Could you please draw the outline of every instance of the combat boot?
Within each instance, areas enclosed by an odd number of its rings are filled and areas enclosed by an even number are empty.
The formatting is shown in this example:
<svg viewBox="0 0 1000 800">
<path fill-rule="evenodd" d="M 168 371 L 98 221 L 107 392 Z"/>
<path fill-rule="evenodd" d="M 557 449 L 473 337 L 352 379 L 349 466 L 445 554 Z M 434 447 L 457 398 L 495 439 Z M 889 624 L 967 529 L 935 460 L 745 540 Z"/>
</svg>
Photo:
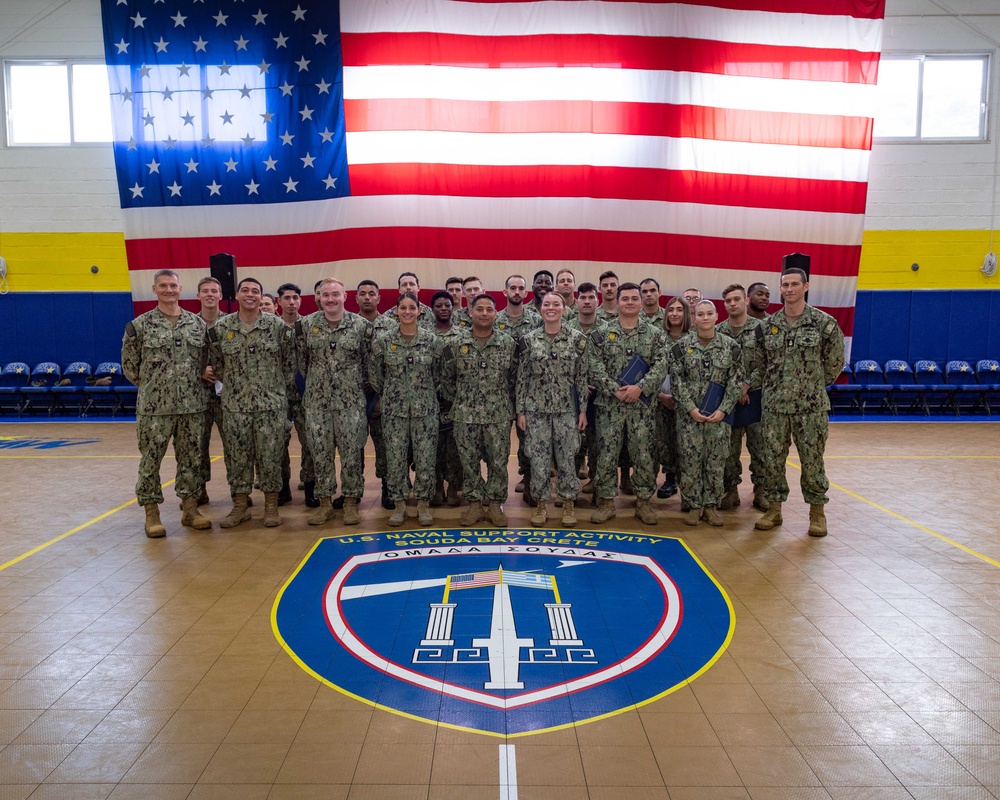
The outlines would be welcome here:
<svg viewBox="0 0 1000 800">
<path fill-rule="evenodd" d="M 616 515 L 616 510 L 613 498 L 599 499 L 597 508 L 591 513 L 591 522 L 598 523 L 603 523 L 615 517 Z"/>
<path fill-rule="evenodd" d="M 622 468 L 619 489 L 621 494 L 630 496 L 634 495 L 634 487 L 630 470 Z"/>
<path fill-rule="evenodd" d="M 391 494 L 387 483 L 385 479 L 382 479 L 381 486 L 381 505 L 384 510 L 392 510 L 395 508 L 395 504 L 391 497 Z"/>
<path fill-rule="evenodd" d="M 160 519 L 158 504 L 152 503 L 144 506 L 145 514 L 145 524 L 144 528 L 146 536 L 150 538 L 161 538 L 166 536 L 166 530 Z"/>
<path fill-rule="evenodd" d="M 251 519 L 251 514 L 248 508 L 248 494 L 244 493 L 239 493 L 232 496 L 234 506 L 227 516 L 220 521 L 220 528 L 231 528 Z"/>
<path fill-rule="evenodd" d="M 433 525 L 434 520 L 427 500 L 418 500 L 417 505 L 417 519 L 419 524 L 423 526 L 429 526 Z"/>
<path fill-rule="evenodd" d="M 356 525 L 360 523 L 360 518 L 357 507 L 358 498 L 349 497 L 345 497 L 343 507 L 343 521 L 345 525 Z"/>
<path fill-rule="evenodd" d="M 281 524 L 281 519 L 278 514 L 278 492 L 265 492 L 265 506 L 263 524 L 266 527 L 275 527 Z"/>
<path fill-rule="evenodd" d="M 340 495 L 332 500 L 332 507 L 336 510 L 343 510 L 344 506 L 344 495 Z"/>
<path fill-rule="evenodd" d="M 719 505 L 720 510 L 731 510 L 741 505 L 741 499 L 739 495 L 738 486 L 734 486 L 726 491 Z"/>
<path fill-rule="evenodd" d="M 764 531 L 770 530 L 782 524 L 783 521 L 781 512 L 782 502 L 770 502 L 768 511 L 755 523 L 754 529 Z"/>
<path fill-rule="evenodd" d="M 316 498 L 315 493 L 315 481 L 308 481 L 304 483 L 305 503 L 306 507 L 315 508 L 320 507 L 321 503 L 320 499 Z"/>
<path fill-rule="evenodd" d="M 546 525 L 548 516 L 547 503 L 546 501 L 539 501 L 536 505 L 535 510 L 530 519 L 532 525 L 544 527 Z"/>
<path fill-rule="evenodd" d="M 562 525 L 569 527 L 575 526 L 577 523 L 577 517 L 575 511 L 575 503 L 573 499 L 563 498 L 562 511 L 562 517 L 561 521 Z"/>
<path fill-rule="evenodd" d="M 763 512 L 768 511 L 768 502 L 766 498 L 764 488 L 759 485 L 754 485 L 753 489 L 754 493 L 753 498 L 753 507 Z"/>
<path fill-rule="evenodd" d="M 309 517 L 307 521 L 309 525 L 317 526 L 335 518 L 335 512 L 332 506 L 332 499 L 328 496 L 324 497 L 318 499 L 319 506 L 317 510 Z"/>
<path fill-rule="evenodd" d="M 718 513 L 715 507 L 707 506 L 703 510 L 703 517 L 710 526 L 717 527 L 722 527 L 724 524 L 722 517 Z"/>
<path fill-rule="evenodd" d="M 446 502 L 449 507 L 458 507 L 461 503 L 461 499 L 459 496 L 458 488 L 450 483 L 447 488 Z"/>
<path fill-rule="evenodd" d="M 406 517 L 406 507 L 404 501 L 400 501 L 395 504 L 395 508 L 390 516 L 387 524 L 392 527 L 398 527 L 404 524 Z"/>
<path fill-rule="evenodd" d="M 434 493 L 430 500 L 430 507 L 441 507 L 445 502 L 444 486 L 443 481 L 436 482 Z"/>
<path fill-rule="evenodd" d="M 503 511 L 500 500 L 490 500 L 488 504 L 488 516 L 492 526 L 503 528 L 509 524 L 507 518 Z"/>
<path fill-rule="evenodd" d="M 581 487 L 580 492 L 586 494 L 594 494 L 595 490 L 594 480 L 591 478 Z"/>
<path fill-rule="evenodd" d="M 289 480 L 287 478 L 283 483 L 281 490 L 277 494 L 277 505 L 280 506 L 286 505 L 292 501 L 292 497 Z"/>
<path fill-rule="evenodd" d="M 469 506 L 462 515 L 460 521 L 463 526 L 472 526 L 479 522 L 483 517 L 483 506 L 481 501 L 477 500 L 470 500 Z"/>
<path fill-rule="evenodd" d="M 635 512 L 635 517 L 645 524 L 650 525 L 658 524 L 659 518 L 657 511 L 653 507 L 648 499 L 637 498 Z"/>
<path fill-rule="evenodd" d="M 198 530 L 205 530 L 212 528 L 212 522 L 198 511 L 197 498 L 193 497 L 189 497 L 182 500 L 182 525 Z"/>
<path fill-rule="evenodd" d="M 702 509 L 698 508 L 689 508 L 683 520 L 685 525 L 696 526 L 699 524 L 702 514 Z"/>
<path fill-rule="evenodd" d="M 812 504 L 810 507 L 810 524 L 808 530 L 809 535 L 815 537 L 823 537 L 827 535 L 827 523 L 825 515 L 825 509 L 823 504 Z"/>
</svg>

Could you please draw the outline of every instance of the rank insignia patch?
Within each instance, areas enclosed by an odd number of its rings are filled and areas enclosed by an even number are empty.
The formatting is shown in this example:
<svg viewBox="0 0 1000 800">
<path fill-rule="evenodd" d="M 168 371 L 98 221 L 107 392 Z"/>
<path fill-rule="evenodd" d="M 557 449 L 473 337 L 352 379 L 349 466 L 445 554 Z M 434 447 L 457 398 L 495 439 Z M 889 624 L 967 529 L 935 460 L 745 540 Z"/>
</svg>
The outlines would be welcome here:
<svg viewBox="0 0 1000 800">
<path fill-rule="evenodd" d="M 680 539 L 625 533 L 577 531 L 485 530 L 420 531 L 320 539 L 280 593 L 271 615 L 275 633 L 284 648 L 306 671 L 333 688 L 369 704 L 427 722 L 499 736 L 519 736 L 590 721 L 645 705 L 687 684 L 708 669 L 726 649 L 736 626 L 732 606 L 720 587 Z"/>
</svg>

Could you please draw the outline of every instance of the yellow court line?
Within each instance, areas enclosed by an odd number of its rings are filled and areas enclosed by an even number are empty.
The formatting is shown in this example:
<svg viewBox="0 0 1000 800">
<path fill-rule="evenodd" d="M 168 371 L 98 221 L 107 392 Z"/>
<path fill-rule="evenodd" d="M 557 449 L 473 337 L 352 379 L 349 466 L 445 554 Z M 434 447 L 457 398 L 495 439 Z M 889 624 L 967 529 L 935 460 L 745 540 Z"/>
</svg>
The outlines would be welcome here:
<svg viewBox="0 0 1000 800">
<path fill-rule="evenodd" d="M 133 499 L 97 516 L 78 526 L 0 565 L 0 572 L 13 565 L 86 528 L 138 502 L 135 497 Z M 161 488 L 166 488 L 175 482 L 174 479 L 161 484 Z M 216 461 L 222 456 L 215 456 L 210 461 Z"/>
<path fill-rule="evenodd" d="M 824 456 L 825 460 L 837 459 L 856 460 L 870 459 L 875 460 L 883 459 L 888 460 L 933 460 L 944 459 L 961 460 L 965 459 L 974 460 L 983 460 L 1000 459 L 1000 456 L 994 455 L 881 455 L 836 455 L 834 456 Z"/>
<path fill-rule="evenodd" d="M 918 529 L 946 543 L 995 567 L 1000 568 L 1000 562 L 968 547 L 925 526 L 885 507 L 880 504 L 837 484 L 831 482 L 830 486 L 885 513 Z M 801 471 L 801 467 L 793 462 L 787 461 L 790 466 Z"/>
</svg>

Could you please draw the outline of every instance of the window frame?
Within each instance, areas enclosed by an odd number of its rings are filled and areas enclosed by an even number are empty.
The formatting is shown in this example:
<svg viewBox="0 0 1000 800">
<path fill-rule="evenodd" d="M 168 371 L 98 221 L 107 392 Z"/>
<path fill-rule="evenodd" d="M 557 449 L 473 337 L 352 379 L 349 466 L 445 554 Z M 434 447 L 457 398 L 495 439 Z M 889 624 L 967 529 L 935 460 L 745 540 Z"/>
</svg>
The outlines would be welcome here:
<svg viewBox="0 0 1000 800">
<path fill-rule="evenodd" d="M 916 106 L 916 123 L 917 131 L 914 136 L 878 136 L 875 132 L 875 124 L 873 119 L 872 139 L 873 143 L 886 144 L 974 144 L 989 143 L 991 139 L 991 89 L 993 78 L 993 51 L 885 51 L 880 56 L 880 64 L 885 61 L 918 61 L 918 78 Z M 979 131 L 978 136 L 961 137 L 928 137 L 923 135 L 924 70 L 927 61 L 978 61 L 982 63 L 983 77 L 980 94 Z"/>
<path fill-rule="evenodd" d="M 75 137 L 76 125 L 74 107 L 73 82 L 73 67 L 78 65 L 107 67 L 106 62 L 103 58 L 83 57 L 62 57 L 50 58 L 12 57 L 2 59 L 2 84 L 0 84 L 0 105 L 3 115 L 3 146 L 7 148 L 63 148 L 72 147 L 95 148 L 105 148 L 113 144 L 113 137 L 105 141 L 77 141 Z M 27 142 L 21 143 L 13 141 L 12 121 L 10 103 L 11 66 L 60 66 L 66 69 L 66 79 L 70 142 Z M 107 111 L 110 120 L 111 112 L 109 95 Z"/>
</svg>

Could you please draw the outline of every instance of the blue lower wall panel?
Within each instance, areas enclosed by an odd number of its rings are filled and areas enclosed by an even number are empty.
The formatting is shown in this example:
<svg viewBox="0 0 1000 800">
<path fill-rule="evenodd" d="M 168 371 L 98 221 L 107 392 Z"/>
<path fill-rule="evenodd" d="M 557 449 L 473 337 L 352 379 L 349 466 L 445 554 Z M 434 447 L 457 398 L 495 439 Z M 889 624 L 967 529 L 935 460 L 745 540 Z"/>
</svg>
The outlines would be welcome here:
<svg viewBox="0 0 1000 800">
<path fill-rule="evenodd" d="M 891 358 L 903 358 L 911 362 L 924 357 L 943 362 L 952 359 L 1000 358 L 1000 290 L 858 291 L 857 295 L 851 359 L 873 358 L 881 363 Z M 0 296 L 0 364 L 19 359 L 33 364 L 50 359 L 63 365 L 76 359 L 95 363 L 106 360 L 119 360 L 123 328 L 133 315 L 130 293 L 10 293 Z"/>
</svg>

